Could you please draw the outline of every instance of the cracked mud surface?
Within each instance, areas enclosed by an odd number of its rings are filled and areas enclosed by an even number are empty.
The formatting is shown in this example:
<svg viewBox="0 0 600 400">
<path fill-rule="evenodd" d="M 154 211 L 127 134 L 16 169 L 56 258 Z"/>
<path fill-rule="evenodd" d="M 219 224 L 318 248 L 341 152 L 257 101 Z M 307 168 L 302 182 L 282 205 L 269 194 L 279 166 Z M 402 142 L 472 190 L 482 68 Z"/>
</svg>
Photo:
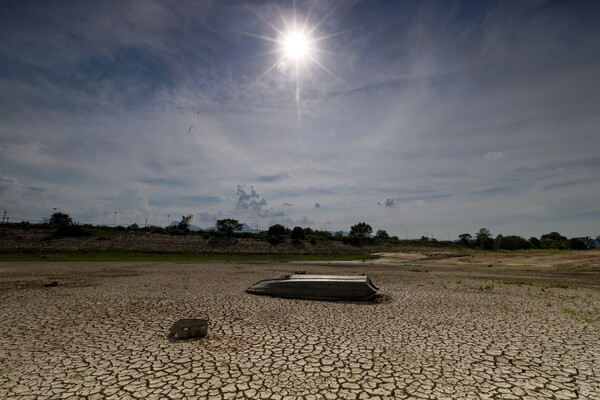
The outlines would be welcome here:
<svg viewBox="0 0 600 400">
<path fill-rule="evenodd" d="M 385 300 L 377 304 L 338 303 L 274 298 L 247 294 L 243 291 L 257 280 L 299 269 L 293 264 L 264 263 L 58 262 L 0 262 L 0 350 L 0 399 L 10 399 L 420 399 L 600 399 L 600 285 L 598 273 L 579 275 L 563 271 L 540 271 L 470 267 L 429 266 L 419 267 L 397 264 L 303 264 L 300 268 L 313 273 L 351 274 L 366 272 L 380 288 Z M 171 343 L 165 338 L 173 322 L 180 318 L 210 318 L 208 338 Z M 59 287 L 43 288 L 43 282 L 58 280 Z"/>
</svg>

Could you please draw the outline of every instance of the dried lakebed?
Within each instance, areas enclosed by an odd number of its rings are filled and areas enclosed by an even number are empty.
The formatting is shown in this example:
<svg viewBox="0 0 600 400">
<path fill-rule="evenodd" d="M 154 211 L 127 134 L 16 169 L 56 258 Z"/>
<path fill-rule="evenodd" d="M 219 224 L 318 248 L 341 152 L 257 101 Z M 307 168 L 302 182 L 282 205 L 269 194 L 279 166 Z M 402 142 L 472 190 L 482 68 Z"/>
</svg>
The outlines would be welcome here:
<svg viewBox="0 0 600 400">
<path fill-rule="evenodd" d="M 265 263 L 57 262 L 0 262 L 0 324 L 0 399 L 426 399 L 587 399 L 600 397 L 600 286 L 598 271 L 570 272 L 439 266 L 418 267 L 401 264 L 293 264 Z M 307 273 L 354 274 L 366 272 L 381 289 L 382 299 L 376 304 L 342 303 L 275 298 L 246 294 L 245 289 L 262 278 L 290 272 L 303 268 Z M 181 318 L 210 318 L 208 337 L 200 340 L 173 342 L 166 337 L 173 322 Z M 58 281 L 58 287 L 43 288 L 44 282 Z"/>
</svg>

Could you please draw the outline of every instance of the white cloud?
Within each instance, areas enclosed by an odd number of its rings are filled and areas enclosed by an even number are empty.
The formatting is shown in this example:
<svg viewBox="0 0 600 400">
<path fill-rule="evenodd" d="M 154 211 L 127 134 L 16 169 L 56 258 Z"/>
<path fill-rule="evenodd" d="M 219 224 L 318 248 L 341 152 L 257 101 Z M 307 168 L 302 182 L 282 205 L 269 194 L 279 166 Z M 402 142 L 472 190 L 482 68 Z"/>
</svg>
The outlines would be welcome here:
<svg viewBox="0 0 600 400">
<path fill-rule="evenodd" d="M 18 183 L 17 179 L 10 177 L 0 177 L 0 184 L 9 184 Z"/>
<path fill-rule="evenodd" d="M 488 152 L 484 157 L 487 159 L 495 160 L 500 158 L 504 155 L 503 154 L 502 152 Z"/>
</svg>

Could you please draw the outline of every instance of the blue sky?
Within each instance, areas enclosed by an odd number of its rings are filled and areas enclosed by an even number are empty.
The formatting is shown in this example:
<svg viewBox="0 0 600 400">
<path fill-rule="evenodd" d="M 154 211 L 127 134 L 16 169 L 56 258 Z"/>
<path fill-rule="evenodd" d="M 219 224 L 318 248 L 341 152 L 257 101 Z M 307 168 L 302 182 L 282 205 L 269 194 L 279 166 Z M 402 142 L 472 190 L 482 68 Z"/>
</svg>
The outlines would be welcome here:
<svg viewBox="0 0 600 400">
<path fill-rule="evenodd" d="M 442 239 L 486 227 L 494 234 L 540 235 L 554 230 L 568 236 L 600 235 L 600 112 L 600 6 L 594 1 L 158 1 L 4 1 L 0 15 L 0 207 L 10 216 L 37 220 L 50 215 L 55 207 L 83 223 L 112 224 L 115 210 L 119 224 L 164 224 L 192 212 L 195 225 L 209 227 L 215 219 L 230 217 L 264 228 L 275 223 L 341 231 L 362 220 L 399 237 L 427 235 Z M 309 56 L 294 62 L 276 41 L 295 24 L 312 29 Z"/>
</svg>

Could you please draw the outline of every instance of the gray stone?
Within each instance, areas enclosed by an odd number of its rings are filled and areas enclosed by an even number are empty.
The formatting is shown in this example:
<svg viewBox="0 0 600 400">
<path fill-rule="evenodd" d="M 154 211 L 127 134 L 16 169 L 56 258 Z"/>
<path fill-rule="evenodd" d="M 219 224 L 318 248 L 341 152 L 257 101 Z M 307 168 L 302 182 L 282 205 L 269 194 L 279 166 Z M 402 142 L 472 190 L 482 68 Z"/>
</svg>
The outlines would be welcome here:
<svg viewBox="0 0 600 400">
<path fill-rule="evenodd" d="M 208 320 L 204 319 L 180 319 L 174 323 L 169 332 L 168 337 L 172 339 L 179 340 L 189 339 L 196 338 L 201 338 L 207 336 L 208 328 Z"/>
</svg>

